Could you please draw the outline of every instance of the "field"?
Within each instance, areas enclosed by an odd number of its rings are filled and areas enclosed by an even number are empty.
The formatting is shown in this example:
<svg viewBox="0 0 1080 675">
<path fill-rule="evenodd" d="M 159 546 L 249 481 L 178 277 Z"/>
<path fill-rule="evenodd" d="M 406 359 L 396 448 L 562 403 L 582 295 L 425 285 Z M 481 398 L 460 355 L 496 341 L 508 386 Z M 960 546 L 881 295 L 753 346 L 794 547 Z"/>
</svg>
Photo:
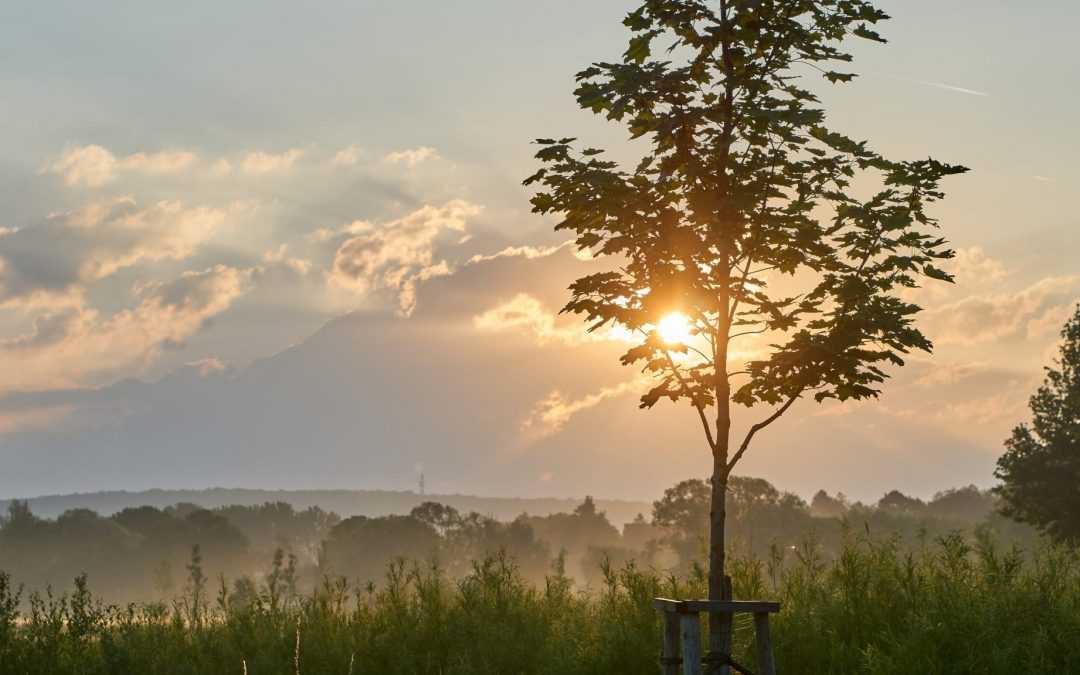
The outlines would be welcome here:
<svg viewBox="0 0 1080 675">
<path fill-rule="evenodd" d="M 549 674 L 658 673 L 659 621 L 650 604 L 654 596 L 696 597 L 702 594 L 701 574 L 679 579 L 630 566 L 604 569 L 603 584 L 588 592 L 580 590 L 556 567 L 543 585 L 528 584 L 508 557 L 496 556 L 477 563 L 465 577 L 452 581 L 433 563 L 395 562 L 381 585 L 355 586 L 343 579 L 327 579 L 315 592 L 297 594 L 285 569 L 277 565 L 259 588 L 208 581 L 197 563 L 190 566 L 186 593 L 171 603 L 107 606 L 94 599 L 84 577 L 66 594 L 21 597 L 10 577 L 0 577 L 0 672 L 14 674 L 151 673 L 185 675 L 216 673 L 282 674 Z M 819 556 L 812 543 L 759 560 L 740 558 L 731 565 L 737 598 L 778 598 L 785 607 L 773 625 L 780 673 L 1039 673 L 1080 671 L 1080 558 L 1074 550 L 1045 546 L 1032 553 L 999 549 L 986 536 L 968 540 L 956 535 L 909 549 L 890 542 L 851 537 L 830 562 Z M 739 623 L 736 636 L 742 662 L 753 664 L 751 628 Z"/>
</svg>

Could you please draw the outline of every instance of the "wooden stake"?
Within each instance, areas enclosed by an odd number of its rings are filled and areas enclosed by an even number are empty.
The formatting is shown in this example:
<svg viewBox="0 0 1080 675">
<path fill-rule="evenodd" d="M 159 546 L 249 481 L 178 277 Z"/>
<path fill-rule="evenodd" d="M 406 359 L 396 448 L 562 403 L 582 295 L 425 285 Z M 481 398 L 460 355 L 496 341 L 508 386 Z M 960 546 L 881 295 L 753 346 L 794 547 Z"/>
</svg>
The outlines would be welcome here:
<svg viewBox="0 0 1080 675">
<path fill-rule="evenodd" d="M 688 614 L 679 614 L 681 628 L 683 668 L 682 669 L 683 675 L 702 675 L 701 642 L 701 629 L 699 616 L 696 612 Z"/>
<path fill-rule="evenodd" d="M 770 631 L 769 614 L 763 612 L 754 614 L 756 634 L 756 643 L 760 675 L 776 675 L 776 668 L 774 659 L 772 643 Z"/>
</svg>

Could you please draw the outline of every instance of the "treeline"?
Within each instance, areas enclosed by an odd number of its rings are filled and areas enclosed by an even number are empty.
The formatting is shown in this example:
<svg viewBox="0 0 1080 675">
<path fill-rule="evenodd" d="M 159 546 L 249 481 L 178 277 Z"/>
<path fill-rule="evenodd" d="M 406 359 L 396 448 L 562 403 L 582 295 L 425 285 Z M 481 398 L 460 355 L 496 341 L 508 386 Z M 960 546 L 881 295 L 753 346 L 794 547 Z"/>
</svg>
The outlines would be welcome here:
<svg viewBox="0 0 1080 675">
<path fill-rule="evenodd" d="M 521 515 L 508 522 L 434 502 L 423 503 L 404 515 L 343 518 L 314 506 L 300 511 L 282 502 L 206 509 L 191 505 L 128 508 L 107 517 L 85 509 L 69 510 L 55 519 L 38 518 L 24 502 L 12 502 L 0 524 L 0 567 L 30 589 L 68 586 L 77 575 L 88 574 L 98 592 L 112 602 L 168 600 L 185 591 L 195 555 L 201 573 L 211 580 L 228 579 L 233 591 L 246 596 L 275 571 L 306 592 L 327 578 L 343 577 L 360 584 L 381 583 L 388 566 L 397 559 L 434 560 L 452 579 L 466 576 L 475 560 L 502 553 L 514 561 L 523 578 L 540 583 L 556 564 L 584 588 L 600 585 L 605 564 L 623 565 L 632 561 L 644 568 L 689 575 L 706 550 L 710 491 L 705 481 L 693 479 L 675 485 L 653 504 L 652 511 L 617 529 L 592 498 L 587 498 L 571 512 L 539 516 Z M 727 507 L 732 550 L 741 555 L 766 560 L 810 543 L 826 560 L 834 556 L 852 530 L 914 548 L 959 531 L 971 540 L 982 530 L 1007 544 L 1033 548 L 1036 533 L 997 514 L 997 497 L 974 487 L 946 491 L 926 502 L 892 491 L 874 504 L 852 503 L 842 496 L 819 492 L 809 504 L 794 494 L 782 492 L 763 479 L 736 477 L 732 481 Z"/>
</svg>

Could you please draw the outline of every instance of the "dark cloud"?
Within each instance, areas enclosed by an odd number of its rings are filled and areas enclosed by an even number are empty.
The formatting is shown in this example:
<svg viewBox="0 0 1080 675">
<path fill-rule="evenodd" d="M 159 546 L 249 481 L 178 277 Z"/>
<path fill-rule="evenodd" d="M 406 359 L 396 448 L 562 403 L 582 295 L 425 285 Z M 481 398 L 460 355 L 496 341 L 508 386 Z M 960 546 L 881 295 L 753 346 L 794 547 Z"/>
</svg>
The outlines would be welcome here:
<svg viewBox="0 0 1080 675">
<path fill-rule="evenodd" d="M 110 276 L 119 270 L 143 262 L 186 259 L 210 237 L 226 218 L 225 210 L 206 208 L 188 208 L 178 202 L 162 202 L 143 208 L 131 199 L 123 198 L 88 205 L 75 211 L 56 215 L 39 224 L 23 228 L 0 238 L 0 306 L 10 305 L 73 303 L 73 297 L 83 293 L 87 285 Z"/>
</svg>

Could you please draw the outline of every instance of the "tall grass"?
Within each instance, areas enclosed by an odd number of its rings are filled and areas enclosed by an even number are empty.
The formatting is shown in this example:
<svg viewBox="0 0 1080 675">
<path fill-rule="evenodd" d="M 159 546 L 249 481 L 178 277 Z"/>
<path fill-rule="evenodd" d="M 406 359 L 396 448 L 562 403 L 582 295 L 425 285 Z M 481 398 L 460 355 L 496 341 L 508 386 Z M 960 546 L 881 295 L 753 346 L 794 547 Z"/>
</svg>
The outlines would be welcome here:
<svg viewBox="0 0 1080 675">
<path fill-rule="evenodd" d="M 290 582 L 280 556 L 262 588 L 219 580 L 216 597 L 193 559 L 186 595 L 171 604 L 106 606 L 94 599 L 83 576 L 69 593 L 22 595 L 6 575 L 0 575 L 0 673 L 54 674 L 144 673 L 205 675 L 209 673 L 288 674 L 564 674 L 657 673 L 660 625 L 650 601 L 656 596 L 699 597 L 704 591 L 700 572 L 681 579 L 629 565 L 617 570 L 605 565 L 601 587 L 579 591 L 558 566 L 540 587 L 525 582 L 510 559 L 497 555 L 475 563 L 463 578 L 450 580 L 435 563 L 394 562 L 381 586 L 356 586 L 343 579 L 325 579 L 317 589 L 301 594 Z M 785 608 L 773 623 L 779 669 L 786 673 L 1013 673 L 1080 672 L 1080 559 L 1074 551 L 1049 546 L 1029 554 L 997 548 L 986 535 L 969 541 L 956 534 L 909 551 L 890 541 L 849 538 L 838 558 L 825 563 L 811 542 L 793 552 L 776 549 L 766 560 L 739 558 L 731 566 L 737 597 L 778 598 Z M 740 620 L 736 638 L 739 660 L 752 664 L 752 631 Z"/>
</svg>

